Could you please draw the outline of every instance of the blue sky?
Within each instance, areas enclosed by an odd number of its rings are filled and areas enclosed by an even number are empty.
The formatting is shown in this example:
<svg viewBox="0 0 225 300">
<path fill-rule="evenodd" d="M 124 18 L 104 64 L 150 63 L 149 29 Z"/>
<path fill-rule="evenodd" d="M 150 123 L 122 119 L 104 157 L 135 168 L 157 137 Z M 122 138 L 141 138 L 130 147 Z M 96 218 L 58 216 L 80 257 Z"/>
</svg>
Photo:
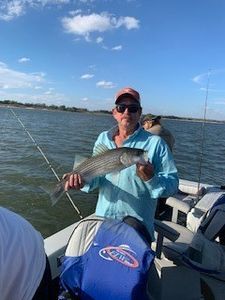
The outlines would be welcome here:
<svg viewBox="0 0 225 300">
<path fill-rule="evenodd" d="M 117 90 L 125 86 L 132 86 L 141 93 L 143 112 L 147 113 L 193 117 L 203 117 L 208 75 L 209 81 L 206 118 L 225 120 L 225 1 L 221 0 L 60 0 L 1 0 L 0 8 L 0 100 L 9 99 L 24 102 L 43 103 L 87 108 L 91 110 L 100 109 L 110 110 L 114 104 L 114 96 Z"/>
</svg>

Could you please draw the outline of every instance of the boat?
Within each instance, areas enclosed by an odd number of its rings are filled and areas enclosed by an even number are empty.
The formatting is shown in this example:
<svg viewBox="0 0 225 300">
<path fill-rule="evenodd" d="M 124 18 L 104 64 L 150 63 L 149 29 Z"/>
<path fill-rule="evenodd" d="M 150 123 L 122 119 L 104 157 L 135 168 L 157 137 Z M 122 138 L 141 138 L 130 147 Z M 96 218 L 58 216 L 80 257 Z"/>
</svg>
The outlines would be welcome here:
<svg viewBox="0 0 225 300">
<path fill-rule="evenodd" d="M 224 269 L 220 272 L 212 269 L 206 270 L 192 260 L 188 260 L 186 255 L 181 255 L 174 259 L 169 250 L 170 245 L 177 247 L 185 246 L 188 250 L 192 249 L 192 241 L 198 232 L 199 225 L 206 219 L 206 216 L 221 196 L 225 198 L 225 187 L 206 184 L 180 179 L 179 184 L 179 193 L 168 198 L 166 204 L 173 207 L 172 219 L 170 221 L 166 220 L 155 220 L 156 240 L 152 245 L 152 248 L 155 252 L 154 264 L 149 273 L 149 277 L 147 289 L 149 299 L 162 300 L 178 299 L 187 300 L 195 299 L 216 300 L 224 300 L 225 298 L 225 264 L 221 265 Z M 78 222 L 76 222 L 45 239 L 45 248 L 51 267 L 52 279 L 55 285 L 55 289 L 58 290 L 58 282 L 61 268 L 60 263 L 60 258 L 64 255 L 67 248 L 68 242 Z M 179 239 L 185 231 L 194 231 L 189 240 L 180 242 Z M 224 255 L 223 258 L 225 261 L 225 246 L 221 245 L 217 242 L 213 242 Z M 213 257 L 212 261 L 216 262 L 219 257 Z M 182 229 L 179 233 L 178 227 Z M 189 222 L 189 229 L 186 227 Z M 225 217 L 223 221 L 225 225 Z"/>
</svg>

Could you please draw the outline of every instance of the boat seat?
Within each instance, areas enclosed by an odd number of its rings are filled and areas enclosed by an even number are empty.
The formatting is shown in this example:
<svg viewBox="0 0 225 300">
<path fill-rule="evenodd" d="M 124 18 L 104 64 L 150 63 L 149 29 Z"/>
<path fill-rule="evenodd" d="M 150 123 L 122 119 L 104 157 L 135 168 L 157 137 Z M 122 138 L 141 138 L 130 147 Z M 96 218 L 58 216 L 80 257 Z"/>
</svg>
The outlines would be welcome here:
<svg viewBox="0 0 225 300">
<path fill-rule="evenodd" d="M 178 266 L 185 266 L 198 272 L 202 278 L 210 278 L 213 283 L 211 286 L 216 299 L 220 299 L 215 287 L 219 282 L 224 296 L 225 292 L 225 245 L 221 244 L 220 240 L 218 237 L 221 233 L 225 239 L 225 192 L 214 192 L 216 193 L 205 194 L 199 202 L 188 214 L 192 215 L 198 212 L 198 217 L 195 216 L 192 220 L 192 224 L 187 227 L 168 221 L 163 221 L 163 224 L 169 227 L 175 231 L 177 237 L 174 242 L 166 238 L 163 239 L 162 252 L 159 252 L 158 257 L 162 256 Z M 162 239 L 163 231 L 158 228 L 158 239 Z M 205 211 L 210 202 L 211 204 L 209 211 Z"/>
<path fill-rule="evenodd" d="M 165 204 L 173 208 L 172 213 L 172 221 L 176 223 L 178 222 L 179 212 L 183 212 L 186 216 L 189 211 L 190 211 L 192 207 L 194 207 L 199 200 L 200 199 L 204 196 L 207 190 L 207 189 L 204 184 L 199 184 L 195 182 L 183 180 L 179 180 L 179 185 L 178 192 L 172 196 L 168 197 Z M 187 220 L 183 220 L 184 223 Z M 179 202 L 180 200 L 180 204 L 179 206 Z M 172 203 L 175 202 L 175 204 Z"/>
<path fill-rule="evenodd" d="M 179 191 L 184 194 L 189 195 L 196 196 L 203 196 L 205 194 L 206 190 L 205 186 L 203 184 L 199 184 L 196 182 L 188 181 L 184 180 L 180 180 L 179 183 Z"/>
<path fill-rule="evenodd" d="M 103 217 L 95 216 L 97 215 L 92 214 L 77 223 L 71 235 L 66 248 L 65 255 L 68 256 L 80 256 L 87 252 L 91 245 L 93 241 L 93 239 L 104 219 Z M 76 229 L 76 234 L 74 234 L 74 233 Z M 86 221 L 88 220 L 89 222 Z"/>
<path fill-rule="evenodd" d="M 182 298 L 182 300 L 190 300 L 189 296 L 195 299 L 200 299 L 200 279 L 198 273 L 186 267 L 178 267 L 169 261 L 168 260 L 153 262 L 148 275 L 148 282 L 147 291 L 149 300 L 177 300 Z M 74 231 L 77 234 L 72 234 L 65 253 L 69 256 L 83 255 L 88 250 L 94 238 L 90 236 L 95 233 L 104 219 L 100 217 L 99 220 L 95 220 L 96 216 L 93 215 L 79 222 Z M 176 240 L 179 235 L 173 230 L 165 224 L 163 224 L 164 232 L 168 239 Z M 155 226 L 162 226 L 160 221 L 156 220 L 155 222 Z M 89 218 L 90 222 L 83 222 Z M 78 226 L 80 222 L 83 226 Z M 185 295 L 182 291 L 186 291 Z M 92 230 L 92 234 L 89 234 Z"/>
<path fill-rule="evenodd" d="M 151 289 L 147 290 L 148 275 L 154 270 L 154 260 L 155 254 L 151 249 L 145 235 L 140 231 L 143 226 L 141 222 L 134 218 L 132 226 L 124 221 L 108 219 L 92 215 L 78 222 L 75 227 L 68 242 L 66 249 L 65 254 L 61 259 L 62 264 L 61 269 L 60 280 L 62 288 L 62 295 L 67 289 L 74 296 L 78 296 L 82 299 L 99 299 L 100 294 L 103 300 L 107 297 L 114 299 L 139 299 L 148 300 Z M 126 276 L 126 281 L 123 280 Z M 100 272 L 101 276 L 97 273 Z"/>
<path fill-rule="evenodd" d="M 197 232 L 198 228 L 199 227 L 204 216 L 208 212 L 218 199 L 220 196 L 224 194 L 224 192 L 212 191 L 214 192 L 209 192 L 202 197 L 197 203 L 194 207 L 191 208 L 189 213 L 187 213 L 187 219 L 186 224 L 187 228 L 193 232 Z"/>
</svg>

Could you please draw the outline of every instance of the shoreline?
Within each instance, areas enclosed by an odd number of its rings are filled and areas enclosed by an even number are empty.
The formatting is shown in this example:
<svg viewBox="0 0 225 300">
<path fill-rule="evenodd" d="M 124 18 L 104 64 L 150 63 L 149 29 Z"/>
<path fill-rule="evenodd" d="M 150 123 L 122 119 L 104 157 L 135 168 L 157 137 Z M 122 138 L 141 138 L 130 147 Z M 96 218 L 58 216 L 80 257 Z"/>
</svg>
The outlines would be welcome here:
<svg viewBox="0 0 225 300">
<path fill-rule="evenodd" d="M 20 103 L 16 104 L 8 104 L 0 103 L 0 108 L 20 108 L 30 110 L 42 110 L 46 111 L 65 112 L 70 112 L 85 113 L 90 114 L 107 115 L 111 115 L 111 111 L 100 110 L 90 111 L 86 109 L 78 108 L 75 109 L 71 108 L 60 109 L 60 107 L 53 107 L 55 108 L 48 107 L 36 106 L 34 103 L 34 106 L 27 106 L 23 104 Z M 205 119 L 207 120 L 201 119 L 189 118 L 162 116 L 161 114 L 162 120 L 182 121 L 183 123 L 184 121 L 191 122 L 207 123 L 214 124 L 225 124 L 225 120 L 215 120 Z M 143 115 L 147 115 L 149 114 L 145 114 Z"/>
<path fill-rule="evenodd" d="M 161 116 L 163 117 L 160 119 L 165 120 L 180 121 L 185 122 L 183 121 L 190 122 L 206 123 L 215 124 L 225 124 L 225 121 L 215 120 L 204 120 L 196 119 L 192 118 L 194 119 L 187 118 L 189 119 L 183 118 L 170 118 Z"/>
</svg>

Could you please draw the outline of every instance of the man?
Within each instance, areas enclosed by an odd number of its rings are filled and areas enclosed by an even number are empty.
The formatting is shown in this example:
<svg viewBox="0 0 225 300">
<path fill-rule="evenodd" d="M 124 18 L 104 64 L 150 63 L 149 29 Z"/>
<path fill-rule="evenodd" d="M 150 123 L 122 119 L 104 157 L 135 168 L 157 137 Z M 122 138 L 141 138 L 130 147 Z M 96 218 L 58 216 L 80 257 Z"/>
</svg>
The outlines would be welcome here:
<svg viewBox="0 0 225 300">
<path fill-rule="evenodd" d="M 153 117 L 149 116 L 147 116 L 143 118 L 142 124 L 145 130 L 146 130 L 153 134 L 158 135 L 165 140 L 171 151 L 172 151 L 175 141 L 175 140 L 171 132 L 167 129 L 162 126 L 160 122 L 161 116 L 157 116 Z"/>
<path fill-rule="evenodd" d="M 52 299 L 50 267 L 46 258 L 43 239 L 40 233 L 35 230 L 32 225 L 23 218 L 7 209 L 0 207 L 0 296 L 1 300 L 48 300 Z"/>
<path fill-rule="evenodd" d="M 177 192 L 178 182 L 177 170 L 174 163 L 173 158 L 164 141 L 157 136 L 150 134 L 142 128 L 139 122 L 142 112 L 140 95 L 137 91 L 127 86 L 118 92 L 115 99 L 115 106 L 112 110 L 112 114 L 117 122 L 116 126 L 107 131 L 102 132 L 98 137 L 94 147 L 94 151 L 99 144 L 104 144 L 110 149 L 118 147 L 122 147 L 141 148 L 148 151 L 149 162 L 145 165 L 137 164 L 123 170 L 116 174 L 108 174 L 105 176 L 96 178 L 86 185 L 79 173 L 71 175 L 65 185 L 65 190 L 71 188 L 82 189 L 87 192 L 99 187 L 99 194 L 95 214 L 101 216 L 116 219 L 122 219 L 127 216 L 135 217 L 144 223 L 150 233 L 152 241 L 154 238 L 154 217 L 158 197 L 167 197 Z"/>
<path fill-rule="evenodd" d="M 175 140 L 171 132 L 167 129 L 162 126 L 160 122 L 161 118 L 161 116 L 152 116 L 148 115 L 144 117 L 142 121 L 142 125 L 144 129 L 152 134 L 160 136 L 167 144 L 171 151 L 172 152 L 175 141 Z M 161 197 L 159 198 L 157 206 L 155 216 L 158 219 L 166 219 L 171 220 L 171 216 L 172 212 L 171 208 L 166 205 L 166 198 Z"/>
</svg>

